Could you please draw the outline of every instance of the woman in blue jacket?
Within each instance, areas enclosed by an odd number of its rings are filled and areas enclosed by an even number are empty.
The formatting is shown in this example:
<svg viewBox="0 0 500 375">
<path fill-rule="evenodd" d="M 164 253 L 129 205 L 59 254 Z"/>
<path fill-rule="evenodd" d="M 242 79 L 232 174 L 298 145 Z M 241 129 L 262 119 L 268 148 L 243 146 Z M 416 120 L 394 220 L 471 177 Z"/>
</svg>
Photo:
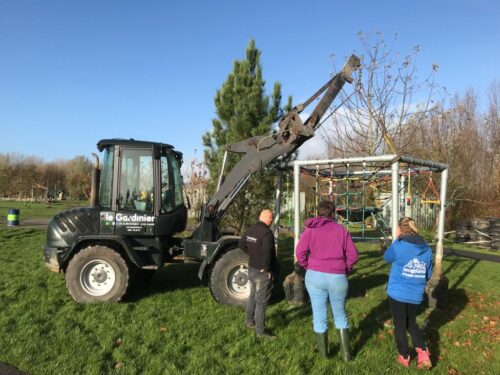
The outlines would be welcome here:
<svg viewBox="0 0 500 375">
<path fill-rule="evenodd" d="M 395 336 L 398 352 L 398 362 L 404 366 L 409 368 L 410 357 L 406 333 L 407 329 L 411 336 L 413 344 L 417 352 L 417 368 L 431 368 L 431 364 L 428 350 L 424 341 L 423 334 L 416 322 L 417 310 L 423 300 L 426 284 L 432 273 L 432 251 L 426 242 L 418 233 L 418 229 L 413 218 L 406 217 L 400 219 L 397 234 L 398 238 L 392 244 L 384 254 L 384 258 L 387 262 L 392 264 L 387 287 L 387 292 L 395 329 Z"/>
</svg>

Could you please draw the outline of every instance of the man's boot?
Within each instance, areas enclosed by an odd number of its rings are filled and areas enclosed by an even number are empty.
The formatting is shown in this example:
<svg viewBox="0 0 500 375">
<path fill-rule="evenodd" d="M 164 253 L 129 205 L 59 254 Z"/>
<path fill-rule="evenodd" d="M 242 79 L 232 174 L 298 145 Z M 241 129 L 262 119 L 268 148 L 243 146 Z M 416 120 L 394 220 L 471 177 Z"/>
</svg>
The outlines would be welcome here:
<svg viewBox="0 0 500 375">
<path fill-rule="evenodd" d="M 344 328 L 346 329 L 338 329 L 339 338 L 341 350 L 345 361 L 350 361 L 351 359 L 351 355 L 349 337 L 348 328 Z"/>
<path fill-rule="evenodd" d="M 326 331 L 322 333 L 316 333 L 315 331 L 315 336 L 317 341 L 318 349 L 319 353 L 324 357 L 327 358 L 329 353 L 328 352 L 328 331 Z"/>
</svg>

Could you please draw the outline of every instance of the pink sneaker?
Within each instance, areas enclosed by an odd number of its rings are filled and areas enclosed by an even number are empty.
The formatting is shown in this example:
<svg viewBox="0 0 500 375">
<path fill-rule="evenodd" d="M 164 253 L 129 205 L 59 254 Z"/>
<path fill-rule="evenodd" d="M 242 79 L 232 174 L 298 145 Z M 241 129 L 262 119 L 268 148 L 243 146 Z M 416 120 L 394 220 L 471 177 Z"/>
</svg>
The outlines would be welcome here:
<svg viewBox="0 0 500 375">
<path fill-rule="evenodd" d="M 398 353 L 398 357 L 397 359 L 399 364 L 403 365 L 404 367 L 409 368 L 410 359 L 410 355 L 407 356 L 407 358 Z"/>
<path fill-rule="evenodd" d="M 417 368 L 422 369 L 429 369 L 433 366 L 430 360 L 430 354 L 428 349 L 424 350 L 420 348 L 416 348 L 417 354 L 418 354 L 417 361 Z"/>
</svg>

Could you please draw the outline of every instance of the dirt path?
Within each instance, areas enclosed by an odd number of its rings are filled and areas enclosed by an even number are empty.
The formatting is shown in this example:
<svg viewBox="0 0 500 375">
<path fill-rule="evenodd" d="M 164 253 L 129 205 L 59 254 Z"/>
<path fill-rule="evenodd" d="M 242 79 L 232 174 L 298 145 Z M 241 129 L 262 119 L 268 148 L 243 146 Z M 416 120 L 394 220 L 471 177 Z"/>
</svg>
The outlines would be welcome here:
<svg viewBox="0 0 500 375">
<path fill-rule="evenodd" d="M 45 218 L 25 218 L 27 219 L 22 219 L 21 218 L 19 227 L 28 228 L 43 229 L 43 230 L 47 229 L 48 224 L 50 220 L 51 219 Z M 0 225 L 7 225 L 7 221 L 4 217 L 0 219 Z"/>
<path fill-rule="evenodd" d="M 42 218 L 28 218 L 20 221 L 20 226 L 41 229 L 47 229 L 50 219 Z"/>
<path fill-rule="evenodd" d="M 24 375 L 28 373 L 26 373 L 21 371 L 15 367 L 11 365 L 1 362 L 0 363 L 0 374 L 3 375 Z"/>
</svg>

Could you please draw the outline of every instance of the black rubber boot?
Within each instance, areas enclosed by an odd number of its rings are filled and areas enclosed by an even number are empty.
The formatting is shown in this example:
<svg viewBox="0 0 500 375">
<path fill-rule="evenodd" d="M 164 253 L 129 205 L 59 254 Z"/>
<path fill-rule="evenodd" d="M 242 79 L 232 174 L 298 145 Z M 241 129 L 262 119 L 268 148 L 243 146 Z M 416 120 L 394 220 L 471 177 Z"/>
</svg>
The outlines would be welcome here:
<svg viewBox="0 0 500 375">
<path fill-rule="evenodd" d="M 349 337 L 349 329 L 347 328 L 345 329 L 338 329 L 339 339 L 340 345 L 344 360 L 347 361 L 351 361 L 351 355 Z"/>
<path fill-rule="evenodd" d="M 323 357 L 328 358 L 329 353 L 328 352 L 328 331 L 323 332 L 325 333 L 316 333 L 315 331 L 316 342 L 317 340 L 318 350 L 319 352 Z"/>
</svg>

